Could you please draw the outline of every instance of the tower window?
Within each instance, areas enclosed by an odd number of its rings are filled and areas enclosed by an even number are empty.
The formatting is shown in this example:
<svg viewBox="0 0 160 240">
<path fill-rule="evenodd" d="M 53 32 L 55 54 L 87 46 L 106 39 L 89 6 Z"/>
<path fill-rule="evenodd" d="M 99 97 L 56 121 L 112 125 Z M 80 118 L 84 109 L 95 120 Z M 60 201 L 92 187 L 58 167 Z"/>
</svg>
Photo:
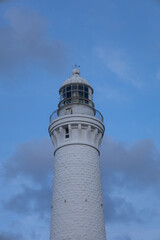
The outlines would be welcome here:
<svg viewBox="0 0 160 240">
<path fill-rule="evenodd" d="M 65 138 L 69 138 L 69 131 L 68 127 L 64 130 L 66 130 L 65 134 Z"/>
<path fill-rule="evenodd" d="M 67 116 L 68 114 L 72 114 L 72 109 L 70 108 L 66 108 L 66 112 Z"/>
</svg>

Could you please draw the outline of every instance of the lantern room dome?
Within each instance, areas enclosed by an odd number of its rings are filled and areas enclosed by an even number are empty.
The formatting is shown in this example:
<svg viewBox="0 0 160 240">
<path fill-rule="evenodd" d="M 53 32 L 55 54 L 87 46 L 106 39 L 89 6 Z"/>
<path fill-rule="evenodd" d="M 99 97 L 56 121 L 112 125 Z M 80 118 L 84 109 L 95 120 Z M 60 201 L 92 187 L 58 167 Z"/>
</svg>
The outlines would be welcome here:
<svg viewBox="0 0 160 240">
<path fill-rule="evenodd" d="M 69 78 L 64 81 L 61 87 L 62 88 L 67 85 L 72 84 L 77 84 L 75 83 L 80 84 L 84 84 L 88 86 L 93 90 L 91 86 L 88 81 L 80 76 L 80 72 L 79 69 L 75 69 L 77 68 L 73 69 L 72 73 L 72 77 Z"/>
</svg>

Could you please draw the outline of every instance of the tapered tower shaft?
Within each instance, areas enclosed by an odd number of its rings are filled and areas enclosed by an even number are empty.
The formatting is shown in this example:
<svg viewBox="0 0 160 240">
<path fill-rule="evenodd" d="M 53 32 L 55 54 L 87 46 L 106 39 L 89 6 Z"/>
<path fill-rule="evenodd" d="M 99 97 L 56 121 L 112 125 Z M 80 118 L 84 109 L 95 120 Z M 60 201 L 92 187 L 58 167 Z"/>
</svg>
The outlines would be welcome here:
<svg viewBox="0 0 160 240">
<path fill-rule="evenodd" d="M 99 161 L 99 147 L 104 133 L 103 116 L 94 108 L 94 104 L 92 98 L 93 90 L 89 83 L 84 79 L 80 77 L 80 73 L 78 69 L 74 69 L 72 78 L 66 80 L 60 89 L 60 101 L 58 110 L 53 113 L 50 118 L 49 133 L 55 148 L 54 155 L 54 174 L 53 195 L 52 206 L 51 227 L 50 240 L 105 240 L 105 229 L 103 205 Z"/>
</svg>

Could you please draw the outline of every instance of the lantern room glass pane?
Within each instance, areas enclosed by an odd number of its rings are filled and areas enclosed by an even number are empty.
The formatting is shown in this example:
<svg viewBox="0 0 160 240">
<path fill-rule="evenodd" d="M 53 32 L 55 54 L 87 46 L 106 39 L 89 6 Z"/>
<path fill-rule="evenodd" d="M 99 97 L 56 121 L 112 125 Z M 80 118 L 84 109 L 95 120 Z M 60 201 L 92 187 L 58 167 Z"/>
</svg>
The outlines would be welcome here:
<svg viewBox="0 0 160 240">
<path fill-rule="evenodd" d="M 88 92 L 88 87 L 84 87 L 85 92 Z"/>
<path fill-rule="evenodd" d="M 89 104 L 90 106 L 94 106 L 93 102 L 91 101 L 93 100 L 92 93 L 92 89 L 89 87 L 83 84 L 71 84 L 64 87 L 62 88 L 60 92 L 60 105 L 63 106 L 68 104 L 75 103 Z"/>
<path fill-rule="evenodd" d="M 71 97 L 71 92 L 67 92 L 66 94 L 68 99 L 69 98 Z"/>
<path fill-rule="evenodd" d="M 72 91 L 72 97 L 77 97 L 78 96 L 78 92 L 76 91 Z"/>
<path fill-rule="evenodd" d="M 67 87 L 66 88 L 67 91 L 71 91 L 71 86 L 69 86 Z"/>
<path fill-rule="evenodd" d="M 83 91 L 78 91 L 78 93 L 79 97 L 83 97 L 84 95 L 83 96 Z"/>
<path fill-rule="evenodd" d="M 60 100 L 62 100 L 63 99 L 62 92 L 61 90 L 60 95 Z"/>
<path fill-rule="evenodd" d="M 83 85 L 78 85 L 78 89 L 80 90 L 83 90 Z"/>
<path fill-rule="evenodd" d="M 77 85 L 72 85 L 72 90 L 76 90 L 77 89 Z"/>
<path fill-rule="evenodd" d="M 85 98 L 89 99 L 88 98 L 88 93 L 85 92 Z"/>
<path fill-rule="evenodd" d="M 65 88 L 63 88 L 62 91 L 63 94 L 65 92 Z"/>
</svg>

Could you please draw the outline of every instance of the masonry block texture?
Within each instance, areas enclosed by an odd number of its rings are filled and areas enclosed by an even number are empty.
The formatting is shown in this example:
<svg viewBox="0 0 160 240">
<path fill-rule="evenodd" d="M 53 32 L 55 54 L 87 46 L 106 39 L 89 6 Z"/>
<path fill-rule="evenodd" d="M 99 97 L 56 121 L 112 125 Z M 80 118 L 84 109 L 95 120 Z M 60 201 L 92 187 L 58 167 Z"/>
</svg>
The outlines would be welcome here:
<svg viewBox="0 0 160 240">
<path fill-rule="evenodd" d="M 54 175 L 53 196 L 51 224 L 51 240 L 105 240 L 105 230 L 103 206 L 102 195 L 100 171 L 99 160 L 99 155 L 98 151 L 94 148 L 90 146 L 82 145 L 69 145 L 61 148 L 56 151 L 54 162 Z"/>
<path fill-rule="evenodd" d="M 60 101 L 58 105 L 58 110 L 53 113 L 50 118 L 49 133 L 55 148 L 54 155 L 54 176 L 53 191 L 52 208 L 51 225 L 50 240 L 105 240 L 105 226 L 103 205 L 101 184 L 100 167 L 100 161 L 99 157 L 100 153 L 99 149 L 105 128 L 103 122 L 103 116 L 94 108 L 93 97 L 92 99 L 93 89 L 87 80 L 81 78 L 79 69 L 74 69 L 72 73 L 72 77 L 64 81 L 59 91 L 60 95 Z"/>
</svg>

